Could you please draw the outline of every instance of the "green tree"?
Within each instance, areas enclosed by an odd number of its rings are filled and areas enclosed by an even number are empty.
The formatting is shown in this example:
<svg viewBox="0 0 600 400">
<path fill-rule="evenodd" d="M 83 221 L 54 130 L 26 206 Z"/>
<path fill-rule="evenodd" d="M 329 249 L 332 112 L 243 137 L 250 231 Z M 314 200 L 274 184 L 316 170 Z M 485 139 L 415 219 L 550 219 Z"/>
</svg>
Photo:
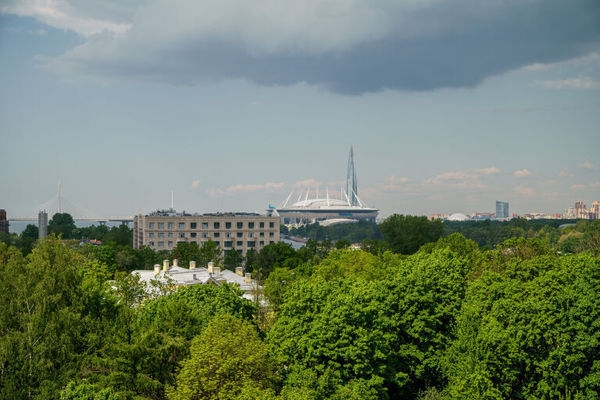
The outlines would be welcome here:
<svg viewBox="0 0 600 400">
<path fill-rule="evenodd" d="M 267 389 L 273 386 L 275 379 L 274 370 L 269 360 L 267 348 L 262 342 L 255 327 L 251 323 L 227 314 L 215 316 L 199 336 L 193 339 L 190 351 L 190 357 L 181 363 L 181 369 L 176 378 L 176 385 L 167 390 L 167 397 L 172 400 L 201 399 L 232 399 L 241 394 L 245 387 L 249 386 L 260 389 Z"/>
<path fill-rule="evenodd" d="M 35 243 L 38 239 L 39 235 L 38 227 L 32 224 L 28 224 L 23 232 L 19 236 L 16 244 L 18 248 L 20 248 L 24 255 L 30 254 L 33 249 Z"/>
<path fill-rule="evenodd" d="M 244 262 L 245 271 L 248 272 L 254 272 L 257 267 L 258 263 L 258 253 L 257 251 L 253 249 L 248 249 L 250 250 L 247 250 Z"/>
<path fill-rule="evenodd" d="M 177 259 L 180 265 L 186 267 L 188 266 L 190 261 L 194 261 L 199 262 L 201 266 L 205 267 L 207 262 L 205 264 L 203 257 L 207 257 L 201 253 L 201 249 L 196 242 L 179 242 L 175 247 L 172 252 L 171 257 L 173 259 Z"/>
<path fill-rule="evenodd" d="M 74 221 L 71 215 L 67 213 L 56 213 L 49 222 L 48 227 L 48 233 L 53 234 L 60 236 L 64 239 L 70 239 L 74 237 L 73 235 L 76 228 Z"/>
<path fill-rule="evenodd" d="M 376 282 L 351 277 L 326 281 L 316 277 L 312 279 L 296 281 L 289 290 L 273 327 L 268 333 L 268 340 L 278 365 L 286 367 L 285 385 L 296 390 L 310 390 L 316 393 L 315 398 L 328 398 L 347 382 L 358 379 L 369 379 L 386 376 L 388 356 L 391 352 L 381 317 L 379 291 Z M 383 388 L 381 383 L 377 390 L 383 394 Z"/>
<path fill-rule="evenodd" d="M 365 251 L 375 255 L 380 255 L 387 251 L 391 250 L 388 243 L 382 240 L 364 239 L 361 244 L 361 248 Z"/>
<path fill-rule="evenodd" d="M 104 388 L 102 389 L 95 385 L 84 382 L 78 384 L 74 382 L 70 382 L 60 394 L 60 400 L 121 400 L 122 398 L 115 393 L 111 388 Z"/>
<path fill-rule="evenodd" d="M 427 217 L 409 216 L 394 214 L 383 221 L 379 226 L 379 228 L 386 242 L 388 242 L 392 251 L 402 254 L 413 254 L 424 244 L 437 241 L 441 237 L 444 227 L 440 220 L 429 221 Z"/>
<path fill-rule="evenodd" d="M 199 266 L 206 266 L 209 262 L 213 262 L 217 266 L 222 264 L 222 257 L 223 251 L 217 243 L 211 240 L 203 243 L 200 249 L 198 262 Z"/>
<path fill-rule="evenodd" d="M 255 266 L 254 271 L 259 272 L 263 279 L 267 278 L 268 276 L 275 267 L 281 267 L 290 265 L 295 257 L 296 252 L 290 244 L 282 242 L 268 244 L 260 250 L 258 254 L 257 263 L 258 267 Z"/>
<path fill-rule="evenodd" d="M 132 246 L 133 242 L 133 230 L 125 224 L 121 224 L 121 225 L 113 227 L 105 234 L 103 240 L 110 244 L 121 246 Z"/>
<path fill-rule="evenodd" d="M 243 261 L 243 257 L 240 250 L 239 251 L 234 248 L 232 248 L 225 253 L 224 260 L 224 267 L 232 271 L 235 271 L 237 267 L 242 266 Z"/>
<path fill-rule="evenodd" d="M 597 398 L 600 388 L 600 367 L 597 356 L 600 351 L 600 260 L 589 255 L 562 256 L 550 255 L 535 255 L 531 257 L 506 259 L 505 268 L 485 271 L 469 288 L 461 313 L 457 320 L 457 337 L 447 353 L 446 372 L 449 380 L 448 393 L 454 398 L 515 398 L 527 399 L 550 398 Z"/>
<path fill-rule="evenodd" d="M 87 353 L 90 343 L 87 339 L 95 302 L 84 288 L 91 287 L 89 271 L 99 268 L 97 264 L 86 259 L 63 244 L 53 236 L 49 236 L 24 259 L 13 250 L 0 249 L 4 256 L 0 257 L 0 302 L 3 310 L 0 316 L 0 398 L 58 398 L 60 389 L 66 384 L 69 377 L 74 375 L 78 369 L 83 355 Z"/>
</svg>

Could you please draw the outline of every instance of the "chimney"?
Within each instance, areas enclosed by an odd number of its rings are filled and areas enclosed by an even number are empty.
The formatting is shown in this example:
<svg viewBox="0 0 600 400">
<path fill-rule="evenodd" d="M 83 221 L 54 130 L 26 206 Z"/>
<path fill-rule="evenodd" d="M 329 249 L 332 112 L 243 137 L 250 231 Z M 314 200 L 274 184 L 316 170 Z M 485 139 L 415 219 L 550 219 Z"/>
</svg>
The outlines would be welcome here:
<svg viewBox="0 0 600 400">
<path fill-rule="evenodd" d="M 189 269 L 196 269 L 196 262 L 194 261 L 189 261 Z"/>
<path fill-rule="evenodd" d="M 214 274 L 214 263 L 212 262 L 208 262 L 208 272 L 212 274 L 213 272 Z"/>
<path fill-rule="evenodd" d="M 245 283 L 251 283 L 251 273 L 245 273 L 244 279 Z"/>
<path fill-rule="evenodd" d="M 243 267 L 236 267 L 235 271 L 237 275 L 244 277 L 242 276 L 244 276 L 244 272 Z"/>
<path fill-rule="evenodd" d="M 161 269 L 161 268 L 160 264 L 154 264 L 154 276 L 156 276 L 160 273 Z"/>
<path fill-rule="evenodd" d="M 195 274 L 193 274 L 193 280 L 197 280 L 197 275 Z"/>
<path fill-rule="evenodd" d="M 164 260 L 163 261 L 163 271 L 168 271 L 169 267 L 169 261 L 170 260 L 166 259 Z"/>
<path fill-rule="evenodd" d="M 216 275 L 220 275 L 221 273 L 221 268 L 219 267 L 214 267 L 214 274 Z"/>
<path fill-rule="evenodd" d="M 178 267 L 178 259 L 173 259 L 173 265 L 174 267 Z"/>
</svg>

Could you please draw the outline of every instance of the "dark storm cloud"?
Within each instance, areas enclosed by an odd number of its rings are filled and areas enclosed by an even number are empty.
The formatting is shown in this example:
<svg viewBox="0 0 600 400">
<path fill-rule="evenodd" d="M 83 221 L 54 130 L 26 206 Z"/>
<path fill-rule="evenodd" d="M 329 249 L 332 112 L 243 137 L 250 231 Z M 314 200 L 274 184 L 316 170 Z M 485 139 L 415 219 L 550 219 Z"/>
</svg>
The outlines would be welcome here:
<svg viewBox="0 0 600 400">
<path fill-rule="evenodd" d="M 126 34 L 121 40 L 125 43 L 113 42 L 108 46 L 103 40 L 92 41 L 55 61 L 56 68 L 71 73 L 81 72 L 153 79 L 178 84 L 194 84 L 202 81 L 241 78 L 263 85 L 288 85 L 303 82 L 338 93 L 357 94 L 387 89 L 417 91 L 448 87 L 473 87 L 488 77 L 530 64 L 555 62 L 581 56 L 600 49 L 600 0 L 551 1 L 463 1 L 433 3 L 430 7 L 409 10 L 404 14 L 390 15 L 393 21 L 397 16 L 398 24 L 379 37 L 356 41 L 344 46 L 331 46 L 311 51 L 295 46 L 280 46 L 268 51 L 257 51 L 239 35 L 189 34 L 170 41 L 168 46 L 139 43 L 141 32 L 136 32 L 138 39 L 129 43 Z M 134 50 L 140 57 L 127 56 Z M 330 39 L 323 36 L 323 43 Z"/>
</svg>

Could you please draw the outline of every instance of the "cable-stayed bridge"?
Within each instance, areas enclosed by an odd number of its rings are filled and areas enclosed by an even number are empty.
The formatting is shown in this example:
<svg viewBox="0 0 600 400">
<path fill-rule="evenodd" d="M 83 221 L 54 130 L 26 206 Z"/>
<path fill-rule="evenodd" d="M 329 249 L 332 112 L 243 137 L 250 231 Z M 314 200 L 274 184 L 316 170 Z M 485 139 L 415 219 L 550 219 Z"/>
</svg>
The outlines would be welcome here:
<svg viewBox="0 0 600 400">
<path fill-rule="evenodd" d="M 128 223 L 133 221 L 133 216 L 104 216 L 96 213 L 84 207 L 79 206 L 68 200 L 62 196 L 60 184 L 59 185 L 59 189 L 57 194 L 47 201 L 39 206 L 37 211 L 32 212 L 32 215 L 19 217 L 9 217 L 8 221 L 37 221 L 38 211 L 46 211 L 50 220 L 55 213 L 67 213 L 71 215 L 75 221 L 88 222 L 100 222 L 98 223 L 115 222 Z"/>
</svg>

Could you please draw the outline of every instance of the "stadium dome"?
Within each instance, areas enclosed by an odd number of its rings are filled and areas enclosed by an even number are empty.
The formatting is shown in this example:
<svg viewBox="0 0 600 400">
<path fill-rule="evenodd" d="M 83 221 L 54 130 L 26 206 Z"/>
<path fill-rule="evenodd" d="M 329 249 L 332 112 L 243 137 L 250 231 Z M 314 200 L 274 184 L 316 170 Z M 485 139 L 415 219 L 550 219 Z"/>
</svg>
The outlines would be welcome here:
<svg viewBox="0 0 600 400">
<path fill-rule="evenodd" d="M 447 218 L 448 221 L 466 221 L 470 219 L 469 217 L 464 214 L 460 213 L 454 213 Z"/>
</svg>

